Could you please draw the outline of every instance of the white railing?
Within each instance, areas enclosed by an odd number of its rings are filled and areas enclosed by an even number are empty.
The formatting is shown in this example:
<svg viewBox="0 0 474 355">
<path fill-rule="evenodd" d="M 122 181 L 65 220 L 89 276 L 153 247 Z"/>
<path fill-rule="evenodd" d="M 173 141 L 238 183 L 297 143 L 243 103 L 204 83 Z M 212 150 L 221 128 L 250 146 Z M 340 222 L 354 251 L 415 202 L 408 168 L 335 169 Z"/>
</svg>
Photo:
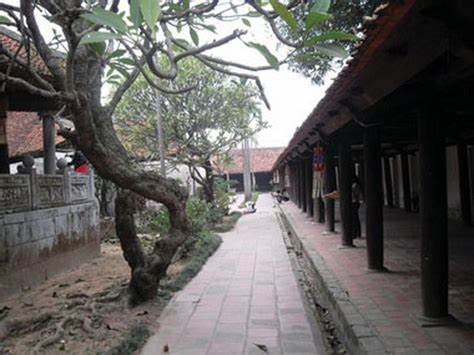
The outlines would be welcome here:
<svg viewBox="0 0 474 355">
<path fill-rule="evenodd" d="M 0 214 L 48 208 L 86 202 L 94 199 L 94 186 L 93 173 L 81 174 L 66 170 L 62 174 L 48 175 L 38 175 L 34 169 L 30 172 L 16 175 L 0 174 Z"/>
</svg>

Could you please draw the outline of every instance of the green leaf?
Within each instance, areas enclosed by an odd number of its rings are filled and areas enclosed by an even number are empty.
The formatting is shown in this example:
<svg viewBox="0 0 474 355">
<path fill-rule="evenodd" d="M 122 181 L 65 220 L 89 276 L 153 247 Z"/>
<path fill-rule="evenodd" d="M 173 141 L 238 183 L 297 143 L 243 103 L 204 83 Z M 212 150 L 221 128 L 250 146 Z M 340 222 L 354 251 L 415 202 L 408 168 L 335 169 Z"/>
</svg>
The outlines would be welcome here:
<svg viewBox="0 0 474 355">
<path fill-rule="evenodd" d="M 337 44 L 330 43 L 326 43 L 328 44 L 319 44 L 314 46 L 314 47 L 319 53 L 332 57 L 341 58 L 345 58 L 349 56 L 349 55 L 348 51 L 342 46 Z"/>
<path fill-rule="evenodd" d="M 189 9 L 190 5 L 190 0 L 184 0 L 183 2 L 183 6 L 185 10 Z"/>
<path fill-rule="evenodd" d="M 139 0 L 130 0 L 130 18 L 135 27 L 139 27 L 142 23 L 143 21 L 143 17 L 140 8 L 140 4 Z"/>
<path fill-rule="evenodd" d="M 311 9 L 311 12 L 314 12 L 327 13 L 330 7 L 331 3 L 331 1 L 329 0 L 315 0 L 313 5 Z"/>
<path fill-rule="evenodd" d="M 134 65 L 136 64 L 134 60 L 130 58 L 124 57 L 122 58 L 117 59 L 117 62 L 121 63 L 125 65 Z"/>
<path fill-rule="evenodd" d="M 318 12 L 310 12 L 307 16 L 305 20 L 305 31 L 307 32 L 312 29 L 315 25 L 318 25 L 331 18 L 333 17 L 329 14 Z"/>
<path fill-rule="evenodd" d="M 298 26 L 298 24 L 296 20 L 289 10 L 288 10 L 286 6 L 281 3 L 277 0 L 270 0 L 270 3 L 273 8 L 284 21 L 289 25 L 291 29 L 296 30 Z"/>
<path fill-rule="evenodd" d="M 7 24 L 12 23 L 12 20 L 6 16 L 4 16 L 0 15 L 0 23 Z"/>
<path fill-rule="evenodd" d="M 316 35 L 304 41 L 304 45 L 306 46 L 310 46 L 315 44 L 318 42 L 330 40 L 346 40 L 355 41 L 360 40 L 360 38 L 352 34 L 338 31 L 332 31 L 320 35 Z"/>
<path fill-rule="evenodd" d="M 200 24 L 200 26 L 214 33 L 216 33 L 216 26 L 212 25 Z"/>
<path fill-rule="evenodd" d="M 117 34 L 108 32 L 100 32 L 94 31 L 88 33 L 84 36 L 82 38 L 80 42 L 80 44 L 87 44 L 104 42 L 108 40 L 115 39 L 121 37 Z"/>
<path fill-rule="evenodd" d="M 243 24 L 249 27 L 251 27 L 251 24 L 249 20 L 245 18 L 242 18 L 242 22 L 245 23 Z"/>
<path fill-rule="evenodd" d="M 127 51 L 120 49 L 118 49 L 112 52 L 108 53 L 108 58 L 110 59 L 123 56 L 126 52 Z"/>
<path fill-rule="evenodd" d="M 161 10 L 159 4 L 159 0 L 139 0 L 141 12 L 145 20 L 145 21 L 150 28 L 155 29 L 156 27 L 157 21 Z"/>
<path fill-rule="evenodd" d="M 80 16 L 85 19 L 94 24 L 102 25 L 107 26 L 116 30 L 119 32 L 124 33 L 127 31 L 127 26 L 123 19 L 120 16 L 113 12 L 105 10 L 101 7 L 95 7 L 91 13 L 85 13 Z"/>
<path fill-rule="evenodd" d="M 319 53 L 315 53 L 311 52 L 313 53 L 305 53 L 299 54 L 294 57 L 297 61 L 306 64 L 313 64 L 317 63 L 320 58 Z"/>
<path fill-rule="evenodd" d="M 190 30 L 189 28 L 191 38 L 194 44 L 197 46 L 199 45 L 199 37 L 197 33 L 194 29 L 190 27 Z"/>
<path fill-rule="evenodd" d="M 267 61 L 274 69 L 278 70 L 279 68 L 279 62 L 277 58 L 270 52 L 266 46 L 258 43 L 253 42 L 249 42 L 249 46 L 254 48 L 258 50 L 265 58 Z"/>
</svg>

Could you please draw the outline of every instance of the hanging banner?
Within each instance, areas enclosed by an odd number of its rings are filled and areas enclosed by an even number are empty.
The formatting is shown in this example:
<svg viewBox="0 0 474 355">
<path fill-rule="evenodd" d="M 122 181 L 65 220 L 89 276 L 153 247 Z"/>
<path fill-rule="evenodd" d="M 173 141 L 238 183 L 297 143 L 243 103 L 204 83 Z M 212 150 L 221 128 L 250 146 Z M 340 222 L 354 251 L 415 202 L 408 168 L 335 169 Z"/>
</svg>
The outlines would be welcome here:
<svg viewBox="0 0 474 355">
<path fill-rule="evenodd" d="M 324 169 L 324 148 L 322 147 L 314 147 L 313 150 L 313 171 L 318 172 L 322 172 Z"/>
</svg>

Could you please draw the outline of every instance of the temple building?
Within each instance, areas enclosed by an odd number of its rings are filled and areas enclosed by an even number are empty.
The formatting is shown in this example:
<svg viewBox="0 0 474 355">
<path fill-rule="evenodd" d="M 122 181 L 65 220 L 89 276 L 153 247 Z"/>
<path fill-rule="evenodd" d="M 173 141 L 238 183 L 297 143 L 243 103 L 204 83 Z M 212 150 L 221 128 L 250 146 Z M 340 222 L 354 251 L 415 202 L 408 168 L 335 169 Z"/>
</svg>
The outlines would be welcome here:
<svg viewBox="0 0 474 355">
<path fill-rule="evenodd" d="M 450 339 L 452 353 L 472 352 L 474 348 L 472 331 L 462 327 L 450 327 L 453 323 L 466 324 L 474 320 L 474 306 L 470 300 L 474 292 L 473 232 L 474 142 L 474 39 L 469 35 L 474 21 L 474 3 L 467 1 L 443 1 L 408 0 L 392 1 L 381 7 L 364 26 L 364 39 L 357 47 L 322 99 L 297 131 L 272 168 L 276 180 L 290 192 L 292 203 L 281 208 L 295 234 L 303 235 L 308 255 L 314 252 L 327 265 L 333 265 L 334 277 L 349 296 L 339 297 L 332 288 L 327 294 L 334 301 L 332 306 L 347 328 L 348 343 L 357 348 L 370 349 L 371 332 L 382 335 L 378 350 L 393 350 L 388 334 L 372 319 L 362 322 L 371 331 L 364 337 L 358 334 L 339 301 L 344 299 L 355 313 L 365 315 L 364 310 L 372 306 L 384 315 L 393 332 L 407 330 L 398 324 L 402 321 L 424 336 L 433 336 L 434 332 L 424 327 L 437 326 L 438 334 Z M 361 213 L 363 239 L 353 239 L 354 207 L 352 191 L 354 176 L 358 176 L 364 193 Z M 296 223 L 305 218 L 316 222 L 312 228 Z M 336 190 L 341 198 L 334 201 L 323 197 Z M 398 308 L 398 319 L 393 316 Z"/>
</svg>

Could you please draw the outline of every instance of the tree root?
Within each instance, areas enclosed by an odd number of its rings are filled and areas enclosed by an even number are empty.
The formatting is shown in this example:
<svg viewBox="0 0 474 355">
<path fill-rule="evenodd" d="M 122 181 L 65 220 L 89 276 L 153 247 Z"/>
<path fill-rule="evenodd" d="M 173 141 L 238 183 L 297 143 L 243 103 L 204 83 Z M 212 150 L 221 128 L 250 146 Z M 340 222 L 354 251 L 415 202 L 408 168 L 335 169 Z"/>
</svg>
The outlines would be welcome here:
<svg viewBox="0 0 474 355">
<path fill-rule="evenodd" d="M 68 316 L 61 320 L 56 326 L 55 333 L 51 336 L 43 340 L 36 345 L 33 350 L 33 354 L 38 354 L 42 349 L 55 343 L 63 339 L 65 335 L 65 328 L 68 323 L 76 321 L 81 323 L 81 326 L 84 331 L 90 334 L 94 334 L 94 329 L 91 324 L 92 324 L 91 318 L 85 317 L 80 317 Z"/>
<path fill-rule="evenodd" d="M 115 294 L 113 294 L 97 298 L 95 302 L 104 303 L 112 302 L 118 300 L 121 296 L 122 292 L 120 291 Z"/>
<path fill-rule="evenodd" d="M 0 341 L 10 336 L 21 334 L 30 331 L 35 330 L 45 323 L 49 322 L 53 318 L 58 314 L 50 312 L 46 312 L 38 315 L 22 318 L 13 319 L 5 322 L 0 325 Z"/>
<path fill-rule="evenodd" d="M 70 316 L 65 318 L 60 322 L 56 325 L 56 329 L 54 334 L 51 336 L 41 341 L 35 346 L 33 350 L 33 354 L 38 354 L 42 348 L 46 347 L 62 339 L 64 336 L 65 331 L 64 328 L 67 323 L 74 320 L 76 318 Z"/>
</svg>

